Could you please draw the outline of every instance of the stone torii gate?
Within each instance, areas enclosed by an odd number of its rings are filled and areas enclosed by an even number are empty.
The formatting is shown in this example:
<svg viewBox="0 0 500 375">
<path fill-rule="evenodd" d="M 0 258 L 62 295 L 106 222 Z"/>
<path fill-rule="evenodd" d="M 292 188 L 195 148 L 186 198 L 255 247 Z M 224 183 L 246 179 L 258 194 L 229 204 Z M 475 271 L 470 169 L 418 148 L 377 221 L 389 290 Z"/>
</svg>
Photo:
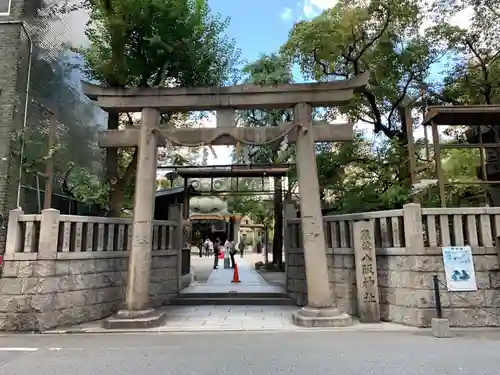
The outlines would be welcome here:
<svg viewBox="0 0 500 375">
<path fill-rule="evenodd" d="M 121 326 L 131 326 L 159 324 L 163 321 L 164 316 L 149 307 L 149 289 L 155 189 L 156 185 L 157 147 L 168 144 L 184 146 L 234 145 L 239 142 L 258 145 L 288 136 L 289 142 L 295 142 L 297 150 L 296 160 L 300 197 L 301 224 L 305 262 L 308 299 L 308 304 L 293 314 L 295 324 L 303 326 L 343 326 L 351 324 L 350 316 L 339 312 L 330 288 L 327 266 L 326 246 L 322 219 L 314 142 L 352 140 L 353 124 L 313 124 L 311 107 L 327 107 L 350 102 L 355 90 L 368 84 L 368 73 L 349 79 L 326 83 L 298 84 L 283 84 L 268 86 L 244 85 L 225 87 L 191 88 L 134 88 L 120 89 L 100 87 L 83 82 L 83 92 L 107 112 L 142 112 L 141 123 L 138 128 L 105 131 L 100 134 L 99 143 L 100 147 L 138 147 L 138 156 L 133 219 L 133 237 L 130 253 L 125 308 L 119 311 L 113 319 L 121 321 Z M 244 128 L 235 126 L 235 110 L 262 109 L 274 109 L 293 108 L 294 120 L 276 127 Z M 183 112 L 217 110 L 217 128 L 159 129 L 161 112 Z"/>
</svg>

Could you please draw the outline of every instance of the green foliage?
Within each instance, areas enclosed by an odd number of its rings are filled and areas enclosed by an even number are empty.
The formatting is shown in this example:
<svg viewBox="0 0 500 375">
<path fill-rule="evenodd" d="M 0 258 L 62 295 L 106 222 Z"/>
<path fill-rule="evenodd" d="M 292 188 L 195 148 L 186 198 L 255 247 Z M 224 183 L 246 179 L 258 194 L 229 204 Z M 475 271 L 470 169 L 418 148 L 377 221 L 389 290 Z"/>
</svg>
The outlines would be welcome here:
<svg viewBox="0 0 500 375">
<path fill-rule="evenodd" d="M 258 212 L 263 204 L 261 197 L 255 196 L 234 195 L 227 198 L 226 200 L 228 204 L 228 211 L 234 214 L 239 214 L 243 216 L 247 215 L 252 216 L 256 212 Z"/>
<path fill-rule="evenodd" d="M 458 103 L 469 104 L 500 104 L 500 25 L 498 21 L 498 11 L 500 3 L 495 0 L 478 2 L 474 0 L 459 1 L 449 0 L 445 4 L 452 9 L 462 10 L 464 6 L 470 6 L 472 11 L 471 26 L 454 26 L 445 19 L 438 28 L 440 37 L 447 46 L 449 53 L 453 55 L 454 59 L 453 63 L 446 72 L 443 91 L 446 98 Z M 453 16 L 456 12 L 448 12 L 449 17 Z"/>
<path fill-rule="evenodd" d="M 293 83 L 291 68 L 288 62 L 279 55 L 275 54 L 263 55 L 256 61 L 245 66 L 242 72 L 245 74 L 244 83 L 249 84 L 264 85 L 284 83 Z M 238 119 L 243 126 L 248 127 L 276 126 L 283 122 L 291 121 L 293 117 L 292 111 L 287 109 L 279 110 L 256 110 L 240 111 L 238 114 Z M 294 148 L 290 146 L 284 147 L 279 142 L 264 146 L 248 146 L 251 163 L 261 163 L 265 164 L 282 163 L 287 163 L 292 159 L 294 152 Z"/>
<path fill-rule="evenodd" d="M 340 112 L 352 120 L 360 120 L 373 125 L 375 133 L 381 132 L 390 138 L 403 137 L 404 118 L 402 109 L 419 96 L 420 87 L 428 76 L 431 65 L 441 59 L 443 51 L 440 44 L 434 44 L 432 39 L 420 37 L 419 29 L 426 14 L 423 2 L 410 0 L 362 1 L 343 0 L 311 21 L 302 21 L 296 24 L 290 32 L 289 40 L 282 48 L 282 53 L 290 61 L 298 63 L 302 71 L 307 77 L 322 81 L 327 81 L 348 78 L 370 70 L 370 86 L 363 90 L 348 104 L 340 107 Z M 330 117 L 338 116 L 338 111 L 330 111 Z"/>
<path fill-rule="evenodd" d="M 206 0 L 110 0 L 106 1 L 88 0 L 80 4 L 88 9 L 90 16 L 85 32 L 90 44 L 74 50 L 84 57 L 84 72 L 87 78 L 106 86 L 119 87 L 205 86 L 222 85 L 235 81 L 237 77 L 236 67 L 239 62 L 240 55 L 233 41 L 223 35 L 229 21 L 211 12 Z M 129 204 L 133 192 L 137 150 L 120 151 L 115 159 L 113 155 L 114 151 L 109 149 L 107 161 L 107 182 L 110 193 L 110 215 L 116 215 Z M 110 116 L 107 129 L 115 129 L 132 121 L 130 116 L 116 119 Z M 184 115 L 170 113 L 164 115 L 164 125 L 176 119 L 185 122 L 181 126 L 192 125 Z M 163 155 L 162 161 L 171 161 L 177 164 L 184 164 L 189 160 L 176 152 L 170 155 Z"/>
<path fill-rule="evenodd" d="M 122 0 L 118 1 L 93 1 L 90 10 L 90 21 L 86 30 L 86 35 L 90 42 L 88 47 L 78 49 L 85 59 L 85 72 L 88 78 L 114 86 L 135 86 L 139 87 L 172 85 L 191 86 L 205 86 L 222 84 L 230 79 L 235 71 L 235 66 L 239 61 L 239 52 L 235 49 L 233 41 L 226 38 L 222 35 L 228 24 L 228 20 L 223 20 L 217 15 L 211 13 L 206 0 Z"/>
</svg>

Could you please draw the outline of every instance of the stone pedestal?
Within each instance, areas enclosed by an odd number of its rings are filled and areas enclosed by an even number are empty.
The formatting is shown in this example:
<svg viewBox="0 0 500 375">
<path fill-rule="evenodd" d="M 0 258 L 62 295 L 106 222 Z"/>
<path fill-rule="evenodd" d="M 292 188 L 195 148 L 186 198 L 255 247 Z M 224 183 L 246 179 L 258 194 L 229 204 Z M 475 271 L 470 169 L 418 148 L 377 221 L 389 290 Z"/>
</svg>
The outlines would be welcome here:
<svg viewBox="0 0 500 375">
<path fill-rule="evenodd" d="M 292 314 L 293 321 L 295 325 L 305 327 L 346 327 L 352 325 L 352 318 L 347 314 L 341 314 L 337 308 L 315 308 L 306 306 L 297 311 Z"/>
<path fill-rule="evenodd" d="M 314 140 L 312 116 L 312 107 L 306 103 L 298 103 L 294 109 L 294 122 L 303 126 L 298 131 L 296 145 L 297 149 L 296 166 L 297 167 L 300 196 L 301 224 L 304 253 L 308 300 L 307 306 L 293 314 L 293 320 L 296 325 L 308 327 L 334 327 L 351 325 L 352 321 L 349 315 L 340 313 L 336 306 L 333 295 L 330 288 L 327 263 L 326 246 L 320 200 Z"/>
<path fill-rule="evenodd" d="M 451 337 L 450 324 L 450 323 L 448 319 L 440 318 L 433 318 L 431 321 L 431 328 L 433 336 L 437 338 L 447 338 Z"/>
<path fill-rule="evenodd" d="M 166 313 L 163 311 L 158 311 L 151 308 L 143 310 L 120 310 L 113 316 L 106 319 L 103 323 L 103 327 L 109 329 L 141 329 L 158 327 L 163 324 L 166 318 Z"/>
<path fill-rule="evenodd" d="M 123 329 L 132 328 L 145 328 L 161 325 L 165 318 L 165 313 L 157 312 L 150 308 L 150 298 L 149 293 L 151 268 L 154 207 L 156 184 L 157 144 L 155 132 L 159 125 L 160 114 L 156 109 L 146 108 L 142 112 L 138 150 L 138 156 L 134 202 L 134 210 L 132 232 L 132 242 L 129 256 L 128 279 L 124 309 L 119 311 L 115 316 L 107 319 L 104 323 L 105 328 Z"/>
</svg>

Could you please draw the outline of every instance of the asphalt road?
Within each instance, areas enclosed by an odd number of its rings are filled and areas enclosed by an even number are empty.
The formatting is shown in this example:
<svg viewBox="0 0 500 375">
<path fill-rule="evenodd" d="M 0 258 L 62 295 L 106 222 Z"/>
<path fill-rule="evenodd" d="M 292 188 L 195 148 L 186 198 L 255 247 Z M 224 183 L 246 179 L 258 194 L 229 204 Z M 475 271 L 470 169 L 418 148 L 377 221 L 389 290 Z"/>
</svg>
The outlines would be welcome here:
<svg viewBox="0 0 500 375">
<path fill-rule="evenodd" d="M 500 338 L 483 336 L 446 339 L 436 339 L 420 333 L 338 332 L 283 333 L 254 333 L 134 334 L 66 335 L 21 335 L 0 337 L 0 375 L 159 375 L 261 375 L 328 375 L 332 374 L 351 375 L 482 375 L 499 373 Z"/>
</svg>

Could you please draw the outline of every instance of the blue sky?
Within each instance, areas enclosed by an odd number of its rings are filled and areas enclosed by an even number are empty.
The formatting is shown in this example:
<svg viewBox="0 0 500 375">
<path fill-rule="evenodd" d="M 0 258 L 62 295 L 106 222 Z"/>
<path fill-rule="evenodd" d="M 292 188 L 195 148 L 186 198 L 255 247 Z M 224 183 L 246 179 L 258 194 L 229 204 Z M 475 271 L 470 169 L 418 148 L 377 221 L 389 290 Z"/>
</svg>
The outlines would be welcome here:
<svg viewBox="0 0 500 375">
<path fill-rule="evenodd" d="M 242 50 L 243 56 L 246 60 L 251 61 L 256 60 L 261 53 L 269 53 L 276 52 L 283 43 L 286 42 L 289 30 L 293 24 L 293 20 L 282 20 L 281 16 L 286 8 L 299 8 L 297 5 L 297 0 L 264 0 L 242 1 L 220 0 L 209 0 L 209 4 L 213 11 L 219 13 L 223 16 L 231 18 L 231 23 L 227 30 L 228 36 L 235 38 L 238 47 Z"/>
<path fill-rule="evenodd" d="M 289 32 L 295 22 L 302 19 L 309 19 L 318 14 L 323 10 L 336 4 L 336 0 L 264 0 L 242 1 L 220 0 L 209 0 L 209 5 L 214 12 L 230 18 L 230 25 L 226 31 L 227 35 L 235 39 L 237 47 L 241 49 L 243 58 L 249 62 L 256 60 L 262 54 L 269 54 L 277 51 L 287 40 Z M 296 79 L 301 79 L 297 75 Z"/>
</svg>

